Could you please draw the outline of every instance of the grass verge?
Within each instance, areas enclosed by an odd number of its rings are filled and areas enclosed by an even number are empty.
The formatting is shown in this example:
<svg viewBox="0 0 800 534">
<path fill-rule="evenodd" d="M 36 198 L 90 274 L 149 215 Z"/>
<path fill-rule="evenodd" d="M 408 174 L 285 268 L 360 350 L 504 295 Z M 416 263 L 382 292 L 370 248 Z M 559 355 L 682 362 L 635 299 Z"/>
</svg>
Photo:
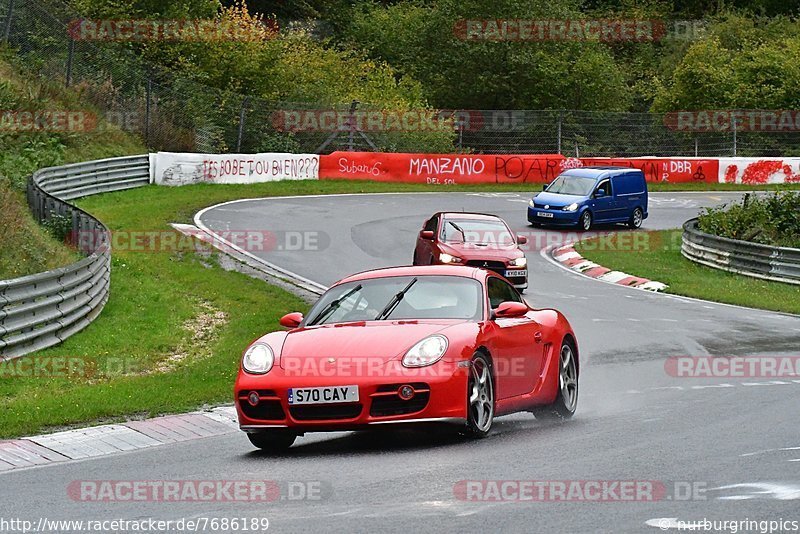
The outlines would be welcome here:
<svg viewBox="0 0 800 534">
<path fill-rule="evenodd" d="M 681 230 L 648 231 L 648 239 L 640 241 L 654 246 L 626 247 L 604 247 L 596 237 L 576 244 L 575 250 L 588 259 L 605 267 L 668 284 L 668 293 L 719 302 L 788 313 L 800 314 L 800 286 L 762 280 L 723 271 L 697 264 L 683 257 L 680 252 Z"/>
</svg>

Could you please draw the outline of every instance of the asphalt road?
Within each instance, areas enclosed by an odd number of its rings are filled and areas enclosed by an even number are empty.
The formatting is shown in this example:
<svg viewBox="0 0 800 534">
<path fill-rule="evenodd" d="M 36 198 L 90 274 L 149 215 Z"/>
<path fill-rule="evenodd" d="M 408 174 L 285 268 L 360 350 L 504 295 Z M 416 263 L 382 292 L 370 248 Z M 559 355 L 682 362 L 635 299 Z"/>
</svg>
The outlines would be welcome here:
<svg viewBox="0 0 800 534">
<path fill-rule="evenodd" d="M 316 234 L 321 250 L 276 250 L 259 253 L 264 259 L 325 285 L 355 271 L 410 262 L 414 240 L 423 220 L 435 211 L 461 209 L 495 213 L 505 218 L 515 230 L 529 232 L 534 243 L 528 255 L 531 284 L 526 296 L 535 307 L 557 307 L 571 320 L 579 339 L 583 363 L 578 414 L 565 424 L 545 423 L 520 414 L 498 419 L 492 436 L 474 443 L 434 430 L 384 435 L 342 433 L 306 435 L 284 457 L 271 458 L 254 451 L 243 434 L 234 434 L 95 459 L 1 474 L 3 517 L 78 519 L 217 517 L 268 517 L 271 532 L 465 531 L 474 532 L 656 532 L 678 520 L 800 520 L 800 380 L 672 378 L 663 370 L 667 356 L 796 355 L 800 341 L 800 318 L 649 293 L 586 279 L 548 262 L 535 250 L 549 235 L 527 227 L 524 214 L 528 195 L 429 194 L 350 196 L 260 200 L 228 204 L 205 212 L 202 222 L 213 230 L 264 230 Z M 65 488 L 74 480 L 257 479 L 318 482 L 323 489 L 318 500 L 281 500 L 271 503 L 89 503 L 72 501 Z M 616 481 L 653 481 L 668 493 L 655 501 L 572 502 L 506 502 L 463 500 L 456 489 L 463 480 Z M 732 194 L 653 194 L 647 229 L 676 227 L 703 207 L 732 199 Z M 697 487 L 687 501 L 676 488 Z M 295 239 L 278 243 L 292 249 Z M 791 531 L 786 523 L 774 532 Z"/>
</svg>

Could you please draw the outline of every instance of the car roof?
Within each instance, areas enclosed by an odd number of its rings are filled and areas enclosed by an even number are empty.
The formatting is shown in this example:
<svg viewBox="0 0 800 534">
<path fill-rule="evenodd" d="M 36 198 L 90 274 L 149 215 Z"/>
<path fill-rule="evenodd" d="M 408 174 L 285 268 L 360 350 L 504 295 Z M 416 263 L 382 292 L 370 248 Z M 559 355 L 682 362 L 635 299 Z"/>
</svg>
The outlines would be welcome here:
<svg viewBox="0 0 800 534">
<path fill-rule="evenodd" d="M 429 265 L 427 266 L 408 266 L 390 267 L 365 271 L 351 275 L 341 280 L 333 285 L 338 285 L 342 283 L 363 280 L 382 278 L 405 276 L 451 276 L 483 280 L 489 271 L 476 267 L 445 265 Z"/>
<path fill-rule="evenodd" d="M 502 220 L 501 218 L 495 215 L 482 213 L 472 212 L 439 212 L 440 216 L 450 219 L 455 219 L 490 220 Z"/>
<path fill-rule="evenodd" d="M 598 178 L 623 174 L 627 172 L 643 172 L 640 170 L 635 168 L 620 166 L 591 166 L 589 167 L 582 167 L 568 170 L 561 174 L 569 173 L 569 175 L 573 176 L 589 178 Z"/>
</svg>

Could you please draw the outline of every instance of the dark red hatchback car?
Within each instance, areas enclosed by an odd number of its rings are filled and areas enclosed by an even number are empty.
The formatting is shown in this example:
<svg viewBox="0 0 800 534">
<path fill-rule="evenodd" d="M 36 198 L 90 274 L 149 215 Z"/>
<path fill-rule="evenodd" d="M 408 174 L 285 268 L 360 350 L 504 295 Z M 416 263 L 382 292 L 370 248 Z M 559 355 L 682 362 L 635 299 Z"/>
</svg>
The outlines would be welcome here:
<svg viewBox="0 0 800 534">
<path fill-rule="evenodd" d="M 527 261 L 524 253 L 520 246 L 527 243 L 527 237 L 513 234 L 504 220 L 494 215 L 477 213 L 455 212 L 440 212 L 435 214 L 426 221 L 418 236 L 413 258 L 413 265 L 434 265 L 438 264 L 474 266 L 494 271 L 509 280 L 518 290 L 523 291 L 528 287 Z"/>
</svg>

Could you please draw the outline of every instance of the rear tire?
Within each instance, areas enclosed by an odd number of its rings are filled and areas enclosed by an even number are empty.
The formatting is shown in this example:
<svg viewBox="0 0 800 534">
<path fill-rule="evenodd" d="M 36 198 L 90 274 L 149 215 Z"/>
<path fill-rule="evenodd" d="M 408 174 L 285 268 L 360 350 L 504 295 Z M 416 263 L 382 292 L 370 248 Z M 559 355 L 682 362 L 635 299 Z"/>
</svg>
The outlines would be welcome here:
<svg viewBox="0 0 800 534">
<path fill-rule="evenodd" d="M 559 386 L 557 395 L 553 404 L 534 408 L 532 412 L 537 419 L 566 420 L 573 416 L 577 408 L 578 390 L 578 369 L 576 359 L 576 351 L 573 343 L 566 338 L 562 343 L 559 358 Z"/>
<path fill-rule="evenodd" d="M 579 228 L 585 231 L 590 231 L 592 224 L 592 216 L 590 212 L 586 209 L 580 217 L 579 222 Z"/>
<path fill-rule="evenodd" d="M 643 213 L 641 209 L 637 207 L 634 210 L 628 223 L 629 227 L 636 229 L 642 226 L 643 218 Z"/>
<path fill-rule="evenodd" d="M 467 420 L 466 433 L 469 438 L 484 438 L 490 433 L 493 423 L 495 407 L 494 385 L 489 357 L 477 351 L 473 356 L 470 367 L 467 391 Z"/>
<path fill-rule="evenodd" d="M 281 430 L 270 430 L 256 433 L 248 433 L 247 436 L 251 443 L 257 448 L 266 452 L 275 453 L 283 452 L 289 449 L 296 439 L 297 435 L 293 432 Z"/>
</svg>

